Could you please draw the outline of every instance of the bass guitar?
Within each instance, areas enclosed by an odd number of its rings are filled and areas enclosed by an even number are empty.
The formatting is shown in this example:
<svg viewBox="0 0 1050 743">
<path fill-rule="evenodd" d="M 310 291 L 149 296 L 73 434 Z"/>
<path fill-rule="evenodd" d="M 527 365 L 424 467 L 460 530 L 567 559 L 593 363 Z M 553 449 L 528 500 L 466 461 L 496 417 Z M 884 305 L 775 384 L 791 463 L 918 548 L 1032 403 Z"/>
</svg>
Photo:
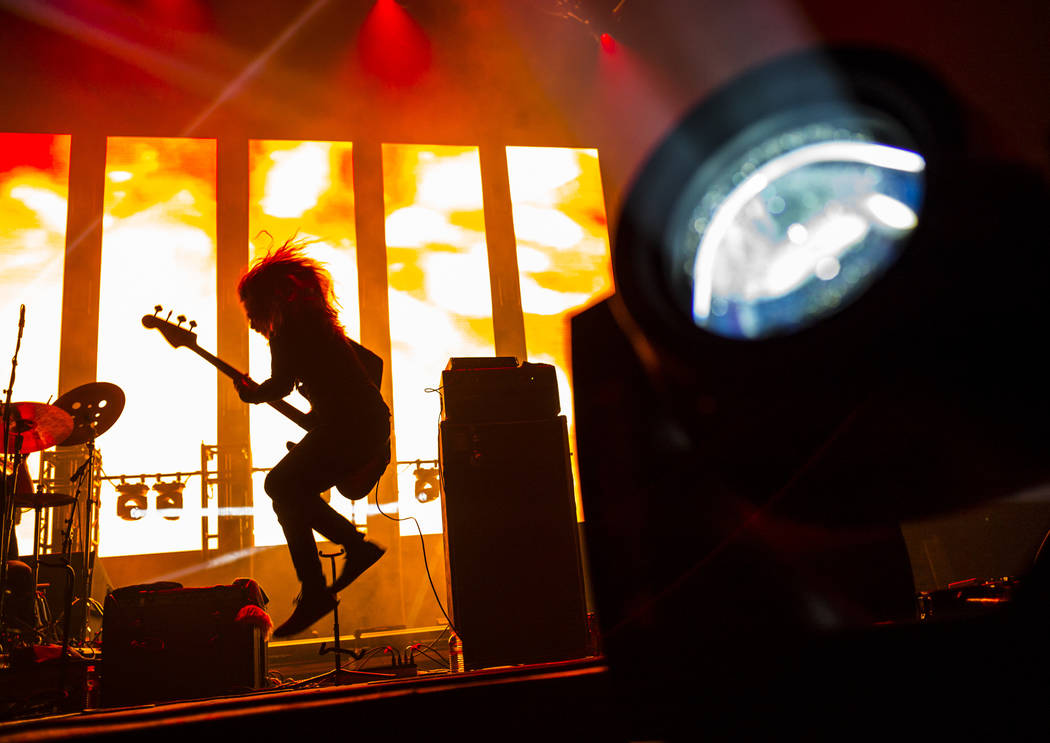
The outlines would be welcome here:
<svg viewBox="0 0 1050 743">
<path fill-rule="evenodd" d="M 153 315 L 143 315 L 141 322 L 144 327 L 158 330 L 173 348 L 185 347 L 191 350 L 235 382 L 242 379 L 251 382 L 250 378 L 234 367 L 199 346 L 194 328 L 198 324 L 190 319 L 186 328 L 182 325 L 188 321 L 182 314 L 176 317 L 177 324 L 170 322 L 171 312 L 163 319 L 159 315 L 163 308 L 158 304 Z M 380 454 L 355 472 L 335 484 L 340 493 L 352 500 L 357 500 L 366 496 L 379 480 L 389 463 L 390 453 L 388 445 Z M 311 428 L 308 415 L 283 399 L 266 403 L 308 432 Z"/>
</svg>

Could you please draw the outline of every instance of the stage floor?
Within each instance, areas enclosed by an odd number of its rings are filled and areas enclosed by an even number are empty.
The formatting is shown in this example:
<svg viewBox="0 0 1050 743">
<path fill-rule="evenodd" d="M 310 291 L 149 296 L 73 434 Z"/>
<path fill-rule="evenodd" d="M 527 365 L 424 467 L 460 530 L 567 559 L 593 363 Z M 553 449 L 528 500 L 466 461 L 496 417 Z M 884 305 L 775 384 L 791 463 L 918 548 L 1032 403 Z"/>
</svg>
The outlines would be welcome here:
<svg viewBox="0 0 1050 743">
<path fill-rule="evenodd" d="M 452 673 L 442 668 L 399 678 L 373 677 L 350 673 L 337 685 L 331 676 L 307 688 L 276 687 L 244 694 L 107 709 L 87 708 L 83 711 L 0 722 L 0 740 L 28 741 L 120 739 L 127 740 L 190 740 L 190 735 L 260 735 L 264 738 L 289 735 L 325 736 L 342 729 L 346 736 L 363 736 L 368 740 L 394 740 L 453 737 L 471 739 L 482 733 L 496 740 L 544 737 L 606 739 L 616 729 L 609 724 L 615 717 L 608 690 L 607 669 L 601 657 L 570 661 Z"/>
</svg>

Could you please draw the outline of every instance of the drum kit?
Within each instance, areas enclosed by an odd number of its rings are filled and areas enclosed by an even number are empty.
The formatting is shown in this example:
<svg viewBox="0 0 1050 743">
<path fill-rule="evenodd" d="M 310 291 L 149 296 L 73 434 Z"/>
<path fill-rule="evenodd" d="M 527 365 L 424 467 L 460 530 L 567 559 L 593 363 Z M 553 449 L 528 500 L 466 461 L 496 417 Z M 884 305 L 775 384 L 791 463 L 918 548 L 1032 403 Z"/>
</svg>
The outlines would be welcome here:
<svg viewBox="0 0 1050 743">
<path fill-rule="evenodd" d="M 85 543 L 76 553 L 84 562 L 76 571 L 73 566 L 72 535 L 77 509 L 83 504 L 85 524 L 92 524 L 98 504 L 90 485 L 83 487 L 95 465 L 95 439 L 111 427 L 123 411 L 125 396 L 119 387 L 111 383 L 95 382 L 80 386 L 62 395 L 51 404 L 34 402 L 0 403 L 0 417 L 3 433 L 3 510 L 0 524 L 0 626 L 6 635 L 8 612 L 2 611 L 8 588 L 8 560 L 17 560 L 19 555 L 13 554 L 15 509 L 33 509 L 36 522 L 33 555 L 35 585 L 37 570 L 41 560 L 39 532 L 41 513 L 44 509 L 71 506 L 64 533 L 62 554 L 52 556 L 60 559 L 73 576 L 66 602 L 64 644 L 68 645 L 75 579 L 84 578 L 81 594 L 86 600 L 90 590 L 91 545 L 87 543 L 87 529 L 82 529 Z M 53 492 L 51 487 L 38 491 L 29 475 L 26 456 L 57 446 L 69 447 L 86 445 L 86 459 L 70 479 L 72 493 Z"/>
</svg>

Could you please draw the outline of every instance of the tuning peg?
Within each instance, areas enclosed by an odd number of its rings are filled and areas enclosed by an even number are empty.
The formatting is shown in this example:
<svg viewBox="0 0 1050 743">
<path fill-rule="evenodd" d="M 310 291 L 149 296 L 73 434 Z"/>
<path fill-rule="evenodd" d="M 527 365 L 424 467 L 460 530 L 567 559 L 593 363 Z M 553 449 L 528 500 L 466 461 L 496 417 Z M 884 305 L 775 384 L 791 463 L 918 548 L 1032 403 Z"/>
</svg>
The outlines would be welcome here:
<svg viewBox="0 0 1050 743">
<path fill-rule="evenodd" d="M 162 306 L 158 304 L 159 305 L 155 305 L 155 310 L 154 315 L 156 316 L 163 308 Z"/>
<path fill-rule="evenodd" d="M 197 325 L 196 321 L 194 320 L 190 320 L 189 322 L 189 326 L 190 330 L 193 330 Z"/>
<path fill-rule="evenodd" d="M 180 326 L 185 322 L 187 318 L 183 315 L 180 314 L 177 318 L 178 324 Z"/>
<path fill-rule="evenodd" d="M 166 321 L 170 321 L 170 320 L 173 310 L 169 310 L 169 311 L 165 319 Z"/>
</svg>

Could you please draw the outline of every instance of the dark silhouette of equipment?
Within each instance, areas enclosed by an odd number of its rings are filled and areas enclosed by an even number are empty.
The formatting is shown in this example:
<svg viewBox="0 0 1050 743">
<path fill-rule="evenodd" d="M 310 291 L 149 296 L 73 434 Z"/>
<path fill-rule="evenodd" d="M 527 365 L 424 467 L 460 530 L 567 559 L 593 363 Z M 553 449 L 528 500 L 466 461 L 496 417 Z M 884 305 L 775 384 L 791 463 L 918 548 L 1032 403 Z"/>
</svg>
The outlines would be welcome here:
<svg viewBox="0 0 1050 743">
<path fill-rule="evenodd" d="M 125 395 L 117 385 L 104 382 L 94 382 L 79 386 L 61 395 L 55 402 L 55 406 L 67 412 L 73 423 L 72 431 L 63 446 L 82 446 L 86 448 L 87 458 L 79 465 L 70 478 L 74 493 L 74 500 L 68 514 L 60 557 L 76 577 L 75 587 L 65 607 L 65 644 L 73 635 L 83 640 L 89 640 L 87 622 L 89 615 L 87 607 L 91 600 L 94 572 L 99 543 L 100 475 L 101 467 L 95 441 L 115 424 L 124 409 Z M 74 613 L 74 601 L 80 610 Z M 74 545 L 75 533 L 78 538 Z"/>
<path fill-rule="evenodd" d="M 263 616 L 267 599 L 256 581 L 241 578 L 230 585 L 186 589 L 176 582 L 117 588 L 106 597 L 103 622 L 102 705 L 109 707 L 221 695 L 263 688 L 266 676 L 266 653 L 268 617 Z"/>
<path fill-rule="evenodd" d="M 1035 565 L 996 610 L 955 622 L 947 611 L 919 622 L 910 562 L 899 524 L 1035 489 L 1049 481 L 1050 409 L 1040 344 L 1050 317 L 1045 288 L 1050 253 L 1042 220 L 1050 200 L 1046 179 L 1019 164 L 988 156 L 979 122 L 928 69 L 886 51 L 821 49 L 790 55 L 739 76 L 689 112 L 652 153 L 625 199 L 613 249 L 617 294 L 572 318 L 574 396 L 587 545 L 595 559 L 591 577 L 605 654 L 619 695 L 629 699 L 630 738 L 669 739 L 732 729 L 735 737 L 768 737 L 791 728 L 841 732 L 841 725 L 880 718 L 897 726 L 934 710 L 988 707 L 1039 721 L 1040 677 L 1050 655 L 1044 632 L 1050 592 L 1046 565 Z M 738 285 L 771 291 L 777 259 L 790 256 L 810 208 L 817 226 L 832 224 L 846 212 L 841 193 L 851 198 L 871 184 L 901 183 L 897 176 L 863 168 L 856 183 L 841 160 L 758 182 L 749 180 L 772 161 L 786 168 L 824 147 L 857 142 L 890 146 L 923 157 L 921 206 L 889 245 L 896 256 L 863 290 L 828 294 L 819 312 L 798 311 L 799 285 L 786 280 L 766 305 Z M 773 333 L 725 334 L 726 305 L 736 303 L 742 332 L 783 311 L 790 321 Z M 875 227 L 838 242 L 842 267 Z M 699 272 L 714 265 L 727 270 L 697 299 Z M 840 275 L 814 273 L 804 281 L 824 290 Z M 979 595 L 952 608 L 992 605 Z M 754 188 L 733 200 L 738 184 Z"/>
<path fill-rule="evenodd" d="M 456 633 L 461 640 L 464 665 L 467 670 L 506 665 L 555 661 L 584 657 L 588 652 L 586 611 L 565 417 L 560 415 L 553 369 L 545 365 L 500 366 L 494 358 L 485 369 L 473 359 L 464 370 L 455 359 L 442 375 L 443 411 L 439 440 L 448 598 Z"/>
<path fill-rule="evenodd" d="M 18 557 L 14 539 L 15 509 L 26 504 L 37 509 L 45 507 L 43 500 L 36 497 L 31 479 L 25 466 L 25 455 L 46 449 L 67 440 L 73 428 L 73 421 L 67 413 L 59 408 L 45 403 L 23 402 L 11 404 L 10 399 L 14 381 L 18 350 L 12 362 L 11 380 L 6 392 L 6 399 L 0 410 L 3 464 L 0 470 L 3 474 L 0 492 L 0 643 L 7 645 L 8 613 L 5 607 L 8 591 L 8 560 L 14 560 Z M 26 597 L 24 590 L 13 600 L 24 604 Z M 21 624 L 25 624 L 26 612 L 20 610 Z M 22 326 L 20 322 L 18 339 L 20 345 Z"/>
</svg>

